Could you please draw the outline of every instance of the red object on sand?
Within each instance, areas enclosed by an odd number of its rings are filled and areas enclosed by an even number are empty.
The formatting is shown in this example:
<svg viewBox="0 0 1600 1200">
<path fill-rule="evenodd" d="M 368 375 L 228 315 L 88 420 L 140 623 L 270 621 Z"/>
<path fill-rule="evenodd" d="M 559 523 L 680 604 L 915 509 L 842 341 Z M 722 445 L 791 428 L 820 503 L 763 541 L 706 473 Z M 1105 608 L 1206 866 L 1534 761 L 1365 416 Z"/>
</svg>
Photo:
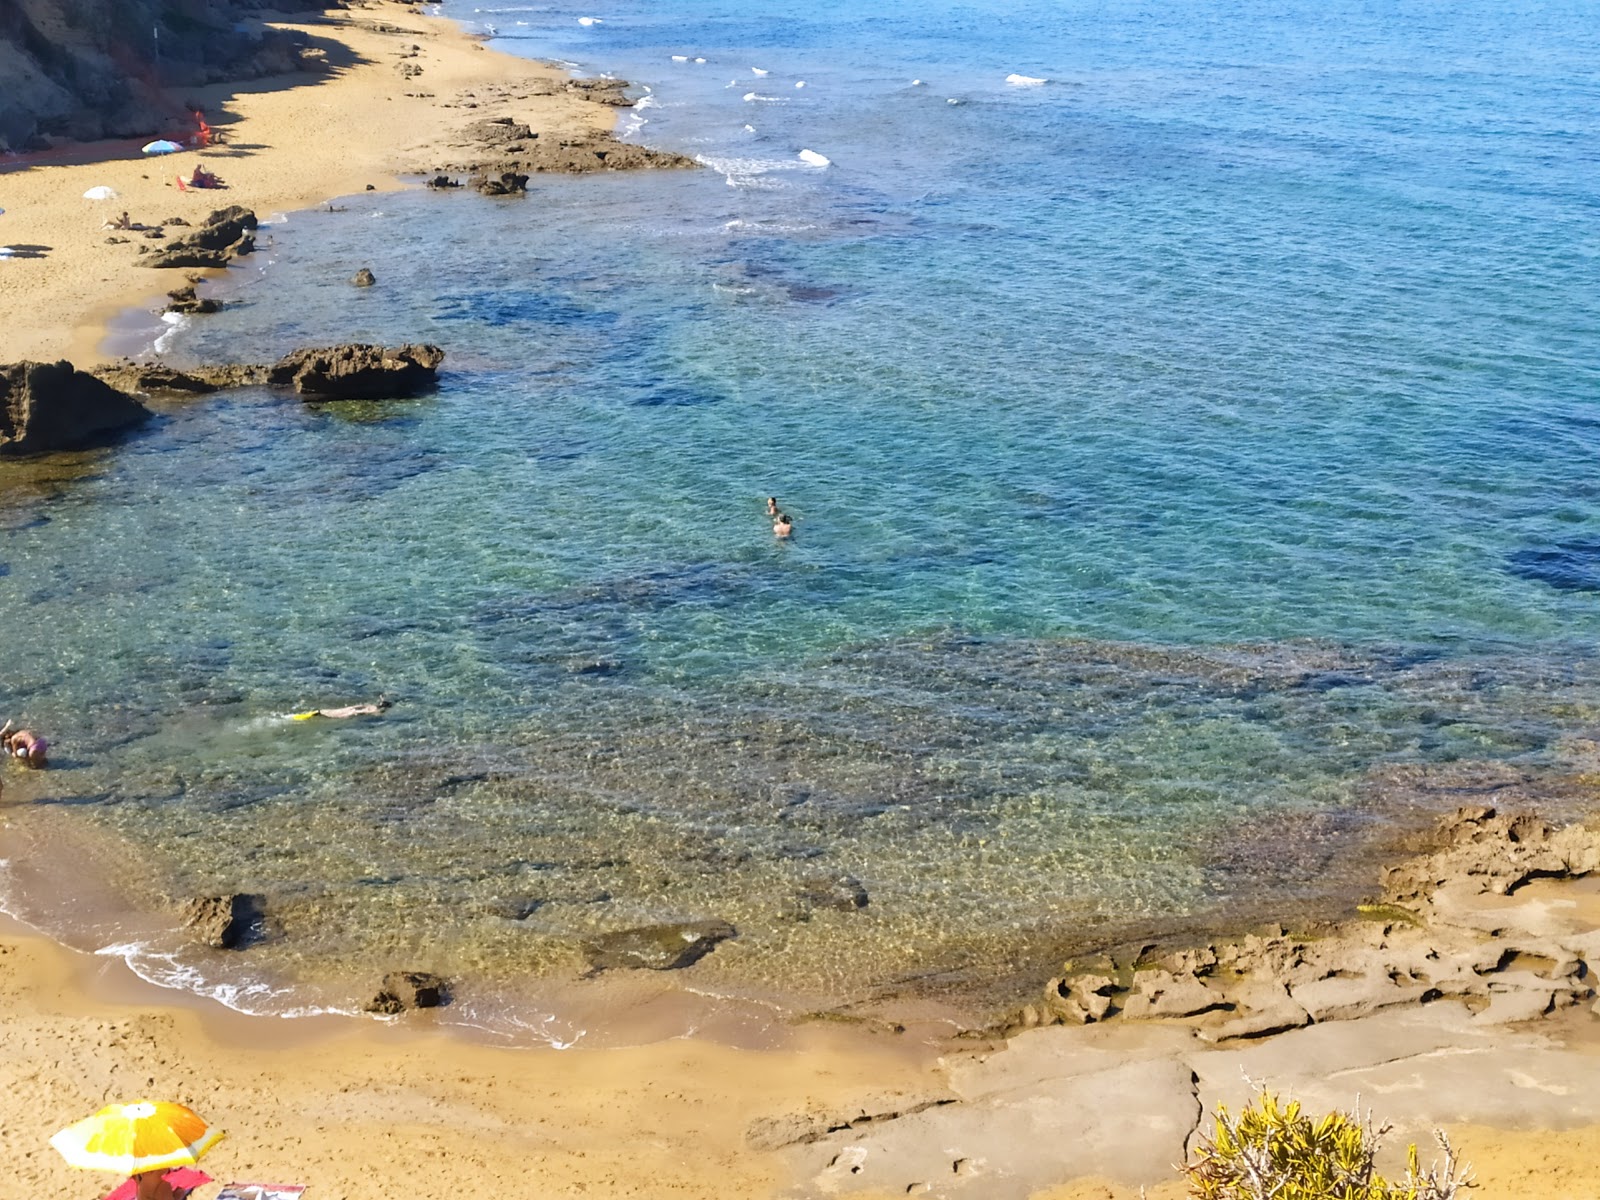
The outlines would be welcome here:
<svg viewBox="0 0 1600 1200">
<path fill-rule="evenodd" d="M 192 1189 L 202 1184 L 211 1182 L 212 1177 L 199 1170 L 189 1167 L 179 1167 L 164 1173 L 164 1178 L 174 1188 Z M 106 1196 L 104 1200 L 134 1200 L 137 1190 L 137 1183 L 130 1177 Z"/>
</svg>

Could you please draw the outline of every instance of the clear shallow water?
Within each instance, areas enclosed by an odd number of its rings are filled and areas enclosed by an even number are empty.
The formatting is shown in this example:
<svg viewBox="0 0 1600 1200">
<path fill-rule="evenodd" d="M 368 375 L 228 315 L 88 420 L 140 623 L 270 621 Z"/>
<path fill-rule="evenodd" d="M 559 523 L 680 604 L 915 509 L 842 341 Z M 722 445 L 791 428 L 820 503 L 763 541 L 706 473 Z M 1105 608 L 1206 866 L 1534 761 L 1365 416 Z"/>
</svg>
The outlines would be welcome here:
<svg viewBox="0 0 1600 1200">
<path fill-rule="evenodd" d="M 152 893 L 263 892 L 272 924 L 247 969 L 316 985 L 338 1005 L 399 961 L 461 973 L 483 990 L 580 974 L 582 937 L 649 921 L 726 918 L 741 934 L 683 977 L 704 990 L 830 1003 L 1031 978 L 1082 936 L 1281 910 L 1361 886 L 1344 856 L 1379 826 L 1501 779 L 1481 758 L 1552 777 L 1571 800 L 1597 706 L 1596 290 L 1598 35 L 1579 4 L 1402 13 L 1368 6 L 1245 6 L 1219 22 L 1198 5 L 806 7 L 776 19 L 709 5 L 491 8 L 449 4 L 446 13 L 496 27 L 503 47 L 613 70 L 653 90 L 627 127 L 711 164 L 702 172 L 537 182 L 525 202 L 422 193 L 350 199 L 346 212 L 295 214 L 228 292 L 235 306 L 164 341 L 176 358 L 251 360 L 334 340 L 435 340 L 450 351 L 438 396 L 330 409 L 253 391 L 182 407 L 63 487 L 10 493 L 3 532 L 11 603 L 50 613 L 50 645 L 0 647 L 12 706 L 58 735 L 63 769 L 27 782 L 82 821 L 146 847 Z M 385 693 L 399 703 L 381 722 L 288 724 L 273 714 Z M 798 897 L 843 873 L 867 888 L 868 907 L 841 913 Z M 800 520 L 793 545 L 773 544 L 760 506 L 774 492 Z M 242 969 L 184 951 L 178 957 L 209 979 Z M 357 292 L 344 281 L 365 264 L 380 286 Z"/>
</svg>

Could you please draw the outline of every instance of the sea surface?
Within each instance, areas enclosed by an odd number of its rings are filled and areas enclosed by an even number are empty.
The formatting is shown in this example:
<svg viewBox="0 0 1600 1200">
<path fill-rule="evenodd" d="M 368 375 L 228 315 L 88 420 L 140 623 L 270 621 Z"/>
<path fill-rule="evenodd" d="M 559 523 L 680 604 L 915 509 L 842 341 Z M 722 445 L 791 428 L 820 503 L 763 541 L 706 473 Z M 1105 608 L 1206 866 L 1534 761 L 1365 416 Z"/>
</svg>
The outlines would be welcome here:
<svg viewBox="0 0 1600 1200">
<path fill-rule="evenodd" d="M 536 180 L 522 200 L 419 191 L 350 197 L 267 227 L 260 252 L 217 288 L 226 312 L 165 327 L 130 318 L 126 348 L 183 361 L 263 361 L 307 343 L 433 341 L 449 352 L 437 394 L 389 403 L 317 405 L 256 389 L 175 405 L 123 446 L 19 473 L 0 495 L 0 591 L 15 619 L 0 646 L 0 696 L 58 744 L 55 770 L 6 774 L 5 906 L 65 938 L 251 1012 L 355 1008 L 387 968 L 436 969 L 456 979 L 458 1020 L 564 1044 L 609 1033 L 585 941 L 639 925 L 726 920 L 738 934 L 672 978 L 699 997 L 849 1014 L 930 1001 L 990 1014 L 1028 994 L 1066 954 L 1098 940 L 1310 912 L 1370 889 L 1373 843 L 1466 800 L 1530 795 L 1583 812 L 1595 794 L 1600 659 L 1600 24 L 1587 0 L 1389 4 L 1335 0 L 791 3 L 776 11 L 709 0 L 491 6 L 451 0 L 441 8 L 509 51 L 628 78 L 641 102 L 620 123 L 627 137 L 697 157 L 703 170 Z M 172 904 L 224 890 L 258 895 L 264 917 L 248 951 L 208 952 L 173 930 Z M 386 696 L 383 718 L 294 722 L 285 713 Z M 770 494 L 797 520 L 792 541 L 774 540 L 763 507 Z"/>
</svg>

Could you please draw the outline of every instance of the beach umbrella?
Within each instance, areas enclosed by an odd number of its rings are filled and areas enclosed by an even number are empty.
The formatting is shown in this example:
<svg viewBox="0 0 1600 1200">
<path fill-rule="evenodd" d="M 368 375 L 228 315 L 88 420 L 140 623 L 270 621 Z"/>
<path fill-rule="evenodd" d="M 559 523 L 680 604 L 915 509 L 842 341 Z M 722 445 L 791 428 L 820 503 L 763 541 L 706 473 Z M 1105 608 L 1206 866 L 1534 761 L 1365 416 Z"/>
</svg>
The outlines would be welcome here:
<svg viewBox="0 0 1600 1200">
<path fill-rule="evenodd" d="M 169 140 L 157 140 L 142 146 L 142 153 L 149 155 L 161 155 L 179 152 L 184 149 L 180 144 Z"/>
<path fill-rule="evenodd" d="M 130 1104 L 113 1104 L 53 1135 L 49 1141 L 71 1166 L 83 1169 L 100 1169 L 134 1174 L 192 1165 L 224 1136 L 221 1130 L 209 1129 L 205 1121 L 185 1106 L 171 1102 L 138 1101 Z"/>
<path fill-rule="evenodd" d="M 83 195 L 84 199 L 95 201 L 118 199 L 119 195 L 112 187 L 102 185 L 90 188 Z"/>
</svg>

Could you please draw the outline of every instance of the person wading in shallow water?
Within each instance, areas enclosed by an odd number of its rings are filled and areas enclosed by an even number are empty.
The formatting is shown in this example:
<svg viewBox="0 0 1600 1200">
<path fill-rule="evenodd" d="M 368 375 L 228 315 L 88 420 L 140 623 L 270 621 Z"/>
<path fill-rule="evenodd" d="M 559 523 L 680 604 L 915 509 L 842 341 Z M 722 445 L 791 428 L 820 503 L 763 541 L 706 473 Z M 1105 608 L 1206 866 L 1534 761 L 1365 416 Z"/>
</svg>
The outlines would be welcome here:
<svg viewBox="0 0 1600 1200">
<path fill-rule="evenodd" d="M 0 753 L 15 757 L 32 767 L 41 768 L 45 766 L 48 747 L 48 741 L 29 730 L 23 729 L 12 730 L 13 721 L 8 720 L 0 730 Z"/>
</svg>

